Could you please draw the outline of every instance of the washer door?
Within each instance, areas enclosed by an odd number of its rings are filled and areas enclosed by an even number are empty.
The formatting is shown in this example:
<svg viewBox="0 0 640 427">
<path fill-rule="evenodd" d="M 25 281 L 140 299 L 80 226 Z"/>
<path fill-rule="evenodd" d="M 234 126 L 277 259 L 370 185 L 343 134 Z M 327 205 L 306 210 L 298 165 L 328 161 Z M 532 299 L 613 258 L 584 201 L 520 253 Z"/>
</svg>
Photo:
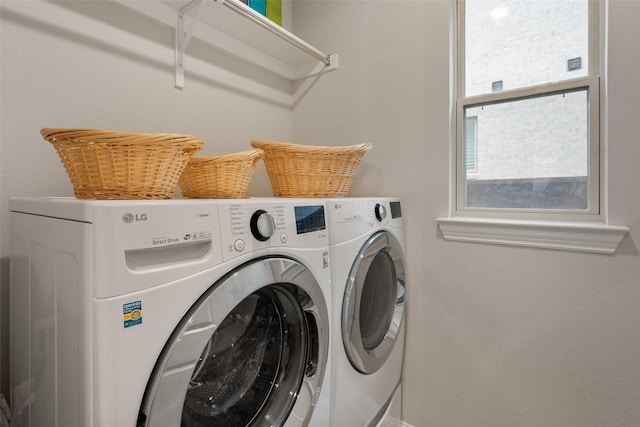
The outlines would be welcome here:
<svg viewBox="0 0 640 427">
<path fill-rule="evenodd" d="M 353 367 L 364 374 L 375 373 L 385 362 L 391 353 L 404 315 L 404 303 L 405 287 L 404 268 L 402 260 L 402 251 L 399 241 L 389 232 L 381 231 L 372 235 L 365 243 L 359 252 L 348 277 L 343 303 L 342 318 L 342 333 L 344 346 L 348 357 Z"/>
<path fill-rule="evenodd" d="M 320 391 L 328 354 L 328 312 L 320 286 L 308 269 L 296 261 L 285 258 L 268 258 L 251 262 L 235 270 L 212 286 L 186 314 L 166 345 L 150 379 L 142 404 L 138 425 L 157 427 L 244 427 L 303 426 L 308 422 Z"/>
</svg>

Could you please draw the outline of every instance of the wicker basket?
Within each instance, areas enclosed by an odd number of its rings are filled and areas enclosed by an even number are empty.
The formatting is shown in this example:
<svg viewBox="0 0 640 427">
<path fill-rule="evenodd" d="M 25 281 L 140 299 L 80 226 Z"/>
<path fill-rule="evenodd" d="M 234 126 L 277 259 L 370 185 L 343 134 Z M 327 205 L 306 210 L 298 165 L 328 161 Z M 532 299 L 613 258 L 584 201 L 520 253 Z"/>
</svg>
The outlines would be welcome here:
<svg viewBox="0 0 640 427">
<path fill-rule="evenodd" d="M 256 166 L 262 155 L 262 150 L 255 149 L 243 152 L 211 157 L 193 157 L 188 163 L 179 180 L 180 189 L 185 197 L 194 198 L 210 198 L 215 199 L 224 198 L 228 199 L 235 198 L 245 198 L 247 194 L 247 188 Z"/>
<path fill-rule="evenodd" d="M 368 143 L 341 147 L 309 146 L 278 142 L 258 140 L 251 141 L 253 148 L 261 148 L 264 152 L 263 160 L 272 185 L 274 196 L 279 197 L 342 197 L 346 196 L 357 168 L 366 151 L 373 147 Z"/>
<path fill-rule="evenodd" d="M 75 197 L 81 199 L 164 199 L 171 198 L 179 178 L 188 161 L 203 145 L 203 141 L 196 137 L 187 135 L 122 133 L 91 129 L 56 129 L 46 128 L 41 130 L 42 137 L 51 142 L 57 151 L 73 185 Z"/>
</svg>

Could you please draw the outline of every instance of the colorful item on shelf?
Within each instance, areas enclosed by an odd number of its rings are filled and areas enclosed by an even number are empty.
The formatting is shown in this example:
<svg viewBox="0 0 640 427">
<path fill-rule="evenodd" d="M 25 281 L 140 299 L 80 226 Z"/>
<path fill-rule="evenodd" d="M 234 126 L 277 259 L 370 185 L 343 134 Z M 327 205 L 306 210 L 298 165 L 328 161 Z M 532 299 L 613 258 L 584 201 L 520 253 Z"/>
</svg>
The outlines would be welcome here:
<svg viewBox="0 0 640 427">
<path fill-rule="evenodd" d="M 282 25 L 282 0 L 243 0 L 243 2 L 256 11 L 269 19 L 278 25 Z"/>
<path fill-rule="evenodd" d="M 266 16 L 266 0 L 248 0 L 248 5 L 253 9 L 259 13 L 265 16 Z"/>
<path fill-rule="evenodd" d="M 282 0 L 266 0 L 266 16 L 272 21 L 281 26 L 282 24 Z"/>
</svg>

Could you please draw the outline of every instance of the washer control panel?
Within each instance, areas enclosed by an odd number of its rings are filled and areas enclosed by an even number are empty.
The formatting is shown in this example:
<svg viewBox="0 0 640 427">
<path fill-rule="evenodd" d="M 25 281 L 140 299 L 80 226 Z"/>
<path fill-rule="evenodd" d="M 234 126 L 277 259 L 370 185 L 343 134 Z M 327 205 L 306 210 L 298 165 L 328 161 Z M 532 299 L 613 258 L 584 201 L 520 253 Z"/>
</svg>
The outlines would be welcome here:
<svg viewBox="0 0 640 427">
<path fill-rule="evenodd" d="M 328 246 L 328 236 L 323 203 L 310 199 L 283 200 L 279 199 L 249 199 L 245 200 L 219 200 L 220 235 L 222 242 L 223 260 L 227 260 L 257 250 L 276 247 L 317 248 Z"/>
</svg>

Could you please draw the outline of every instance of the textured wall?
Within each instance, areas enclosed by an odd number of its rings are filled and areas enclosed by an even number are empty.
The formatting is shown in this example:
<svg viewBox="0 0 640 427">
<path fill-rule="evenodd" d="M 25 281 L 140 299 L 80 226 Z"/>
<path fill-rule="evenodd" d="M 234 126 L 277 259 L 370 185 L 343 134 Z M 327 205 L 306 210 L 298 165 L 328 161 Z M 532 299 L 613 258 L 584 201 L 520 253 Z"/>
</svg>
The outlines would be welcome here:
<svg viewBox="0 0 640 427">
<path fill-rule="evenodd" d="M 408 269 L 408 303 L 407 342 L 403 388 L 405 421 L 417 427 L 635 426 L 640 418 L 640 330 L 640 286 L 640 261 L 636 242 L 640 239 L 640 200 L 636 183 L 640 180 L 637 160 L 640 156 L 634 113 L 640 87 L 637 77 L 640 55 L 629 43 L 639 37 L 640 2 L 615 0 L 610 3 L 608 109 L 608 173 L 605 179 L 608 196 L 608 215 L 611 223 L 632 228 L 614 256 L 443 241 L 433 218 L 449 215 L 449 36 L 450 2 L 446 0 L 419 1 L 306 1 L 295 4 L 294 29 L 308 38 L 316 38 L 340 54 L 341 69 L 320 79 L 315 89 L 294 111 L 294 137 L 299 140 L 368 140 L 375 145 L 354 191 L 360 194 L 401 195 L 406 225 Z"/>
<path fill-rule="evenodd" d="M 279 94 L 291 94 L 292 84 L 209 47 L 194 39 L 187 49 L 185 89 L 174 89 L 174 37 L 172 28 L 140 16 L 111 1 L 69 2 L 11 1 L 1 2 L 1 50 L 0 197 L 1 289 L 0 298 L 0 350 L 2 392 L 8 392 L 8 258 L 10 250 L 7 199 L 12 196 L 73 196 L 71 185 L 54 149 L 39 134 L 41 127 L 84 127 L 133 132 L 184 133 L 197 135 L 205 140 L 205 147 L 198 155 L 224 154 L 249 149 L 251 139 L 290 140 L 292 113 L 290 105 L 282 105 Z M 271 196 L 271 187 L 261 165 L 250 185 L 250 195 Z"/>
</svg>

